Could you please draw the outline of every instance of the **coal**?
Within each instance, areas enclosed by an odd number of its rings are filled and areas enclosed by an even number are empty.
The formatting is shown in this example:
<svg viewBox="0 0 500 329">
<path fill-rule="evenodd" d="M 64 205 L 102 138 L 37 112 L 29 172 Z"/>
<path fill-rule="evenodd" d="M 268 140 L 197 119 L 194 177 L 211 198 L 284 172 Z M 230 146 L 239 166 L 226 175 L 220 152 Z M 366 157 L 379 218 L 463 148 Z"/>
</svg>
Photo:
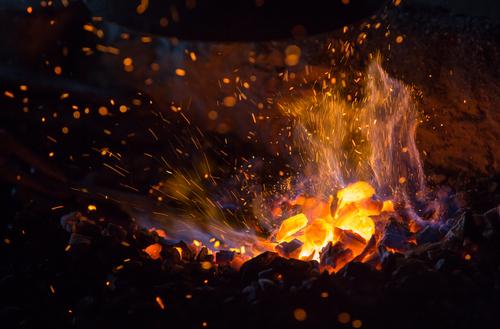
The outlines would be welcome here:
<svg viewBox="0 0 500 329">
<path fill-rule="evenodd" d="M 439 241 L 443 236 L 444 235 L 441 229 L 438 227 L 434 225 L 429 225 L 416 234 L 416 240 L 418 245 L 435 242 Z"/>
<path fill-rule="evenodd" d="M 280 276 L 285 283 L 290 284 L 300 283 L 311 274 L 313 270 L 318 268 L 318 263 L 313 261 L 303 261 L 295 259 L 288 259 L 281 257 L 276 253 L 272 252 L 265 252 L 244 263 L 240 269 L 242 282 L 250 282 L 258 279 L 258 274 L 265 270 L 271 269 Z"/>
<path fill-rule="evenodd" d="M 207 247 L 203 246 L 200 250 L 197 256 L 196 255 L 196 260 L 201 262 L 204 261 L 213 262 L 214 258 L 214 256 L 213 254 L 209 254 Z"/>
<path fill-rule="evenodd" d="M 215 256 L 215 260 L 217 264 L 229 264 L 235 257 L 235 252 L 226 250 L 220 250 L 222 251 L 218 251 Z"/>
<path fill-rule="evenodd" d="M 287 241 L 281 243 L 276 246 L 276 250 L 278 254 L 284 257 L 286 257 L 297 258 L 299 255 L 302 247 L 304 243 L 297 239 L 293 239 L 293 240 L 289 242 L 285 242 Z"/>
<path fill-rule="evenodd" d="M 337 228 L 334 228 L 334 235 L 337 241 L 341 242 L 343 245 L 352 250 L 354 254 L 359 254 L 365 248 L 366 242 L 364 238 L 355 232 L 350 230 L 345 230 Z"/>
<path fill-rule="evenodd" d="M 341 242 L 336 242 L 334 245 L 331 241 L 320 251 L 320 265 L 330 266 L 335 269 L 340 268 L 354 258 L 354 255 L 351 249 L 347 248 L 346 245 Z"/>
<path fill-rule="evenodd" d="M 194 257 L 194 255 L 192 251 L 187 244 L 183 241 L 176 242 L 173 246 L 182 250 L 181 256 L 183 259 L 192 260 Z"/>
<path fill-rule="evenodd" d="M 385 227 L 383 235 L 379 243 L 379 247 L 388 247 L 392 249 L 401 250 L 401 251 L 408 250 L 411 246 L 408 241 L 411 235 L 408 228 L 401 222 L 394 218 L 390 218 L 388 222 Z"/>
</svg>

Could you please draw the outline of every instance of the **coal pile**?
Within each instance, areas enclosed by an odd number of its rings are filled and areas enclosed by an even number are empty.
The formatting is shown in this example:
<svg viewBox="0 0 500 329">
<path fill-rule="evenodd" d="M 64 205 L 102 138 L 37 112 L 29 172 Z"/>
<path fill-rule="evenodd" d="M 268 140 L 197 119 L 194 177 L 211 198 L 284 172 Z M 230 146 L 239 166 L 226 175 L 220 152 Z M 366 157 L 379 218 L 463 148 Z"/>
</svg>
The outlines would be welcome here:
<svg viewBox="0 0 500 329">
<path fill-rule="evenodd" d="M 221 252 L 214 257 L 202 251 L 195 255 L 184 242 L 169 240 L 139 227 L 124 214 L 111 207 L 60 216 L 60 211 L 42 211 L 33 204 L 24 206 L 16 213 L 3 233 L 2 252 L 0 322 L 10 328 L 99 328 L 122 327 L 162 328 L 173 326 L 180 328 L 291 328 L 417 328 L 428 327 L 451 328 L 468 328 L 498 323 L 499 317 L 496 309 L 500 300 L 500 205 L 480 215 L 464 209 L 450 219 L 451 228 L 440 242 L 424 243 L 405 253 L 387 253 L 380 268 L 352 261 L 335 274 L 320 271 L 318 262 L 283 258 L 276 253 L 266 252 L 244 263 L 238 272 L 223 261 L 234 256 L 229 252 Z M 151 245 L 160 245 L 158 254 L 144 252 Z"/>
</svg>

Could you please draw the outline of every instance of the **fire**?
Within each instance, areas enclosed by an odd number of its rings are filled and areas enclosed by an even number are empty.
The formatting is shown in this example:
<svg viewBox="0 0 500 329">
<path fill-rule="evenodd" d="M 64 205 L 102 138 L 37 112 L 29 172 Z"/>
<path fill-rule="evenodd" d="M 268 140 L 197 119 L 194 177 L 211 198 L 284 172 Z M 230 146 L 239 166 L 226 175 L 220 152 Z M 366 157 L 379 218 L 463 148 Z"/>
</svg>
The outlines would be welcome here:
<svg viewBox="0 0 500 329">
<path fill-rule="evenodd" d="M 345 243 L 344 232 L 349 232 L 356 237 L 355 241 L 345 247 L 356 250 L 357 255 L 362 251 L 359 244 L 365 245 L 375 232 L 375 224 L 371 216 L 378 216 L 383 212 L 389 212 L 393 210 L 391 200 L 383 202 L 373 199 L 376 190 L 368 183 L 363 181 L 359 181 L 339 190 L 337 194 L 337 207 L 334 212 L 313 212 L 308 216 L 303 213 L 308 209 L 306 203 L 301 203 L 303 212 L 283 220 L 276 233 L 276 243 L 281 244 L 296 240 L 301 242 L 294 245 L 301 249 L 296 258 L 305 259 L 318 259 L 323 248 L 330 242 L 334 245 L 341 240 Z M 323 202 L 323 209 L 330 208 L 332 198 L 327 202 Z M 315 201 L 316 209 L 320 201 Z"/>
<path fill-rule="evenodd" d="M 276 199 L 267 201 L 265 196 L 256 194 L 254 218 L 259 220 L 259 224 L 245 223 L 245 228 L 237 230 L 227 221 L 218 201 L 213 201 L 203 188 L 198 175 L 174 175 L 154 188 L 187 206 L 185 213 L 161 211 L 162 216 L 176 218 L 168 230 L 169 236 L 193 242 L 191 246 L 197 255 L 203 247 L 216 254 L 217 262 L 239 267 L 241 263 L 266 251 L 273 251 L 284 257 L 305 260 L 317 260 L 324 269 L 337 271 L 352 260 L 371 262 L 376 268 L 380 263 L 383 251 L 393 252 L 415 243 L 413 234 L 425 227 L 414 205 L 423 203 L 427 192 L 422 165 L 415 140 L 418 115 L 409 89 L 402 82 L 390 77 L 376 60 L 369 65 L 364 80 L 363 99 L 348 103 L 342 93 L 333 89 L 307 96 L 286 100 L 278 104 L 283 112 L 294 123 L 289 127 L 291 162 L 297 161 L 299 169 L 291 180 L 282 183 L 275 193 Z M 199 173 L 211 172 L 208 162 L 200 165 Z M 399 236 L 398 227 L 408 228 L 408 234 Z"/>
</svg>

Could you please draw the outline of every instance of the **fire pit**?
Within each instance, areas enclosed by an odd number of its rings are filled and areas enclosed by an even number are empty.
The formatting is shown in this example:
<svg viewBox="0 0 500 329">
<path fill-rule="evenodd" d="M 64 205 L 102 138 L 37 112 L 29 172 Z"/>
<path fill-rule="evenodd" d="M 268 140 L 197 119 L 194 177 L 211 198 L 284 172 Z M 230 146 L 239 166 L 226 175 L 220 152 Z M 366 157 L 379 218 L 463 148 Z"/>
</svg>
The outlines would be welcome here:
<svg viewBox="0 0 500 329">
<path fill-rule="evenodd" d="M 139 1 L 130 5 L 115 1 L 45 1 L 27 6 L 8 2 L 0 12 L 6 35 L 2 36 L 0 79 L 3 109 L 1 172 L 5 219 L 1 229 L 2 249 L 0 323 L 9 328 L 52 327 L 73 328 L 147 327 L 214 328 L 459 328 L 494 327 L 500 319 L 496 311 L 500 301 L 500 210 L 498 125 L 500 100 L 498 17 L 485 9 L 488 1 L 473 7 L 459 1 L 454 5 L 429 1 L 339 1 L 326 6 L 317 1 L 292 7 L 275 1 L 226 2 L 217 9 L 201 1 Z M 318 12 L 316 19 L 305 13 Z"/>
</svg>

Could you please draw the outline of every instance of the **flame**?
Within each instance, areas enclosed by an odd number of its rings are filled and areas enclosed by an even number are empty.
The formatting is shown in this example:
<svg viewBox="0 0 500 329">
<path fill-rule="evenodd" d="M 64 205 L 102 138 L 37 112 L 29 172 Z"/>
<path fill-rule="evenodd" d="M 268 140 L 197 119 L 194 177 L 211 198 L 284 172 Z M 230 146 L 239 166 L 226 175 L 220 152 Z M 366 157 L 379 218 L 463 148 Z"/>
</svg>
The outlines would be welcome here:
<svg viewBox="0 0 500 329">
<path fill-rule="evenodd" d="M 295 120 L 295 144 L 304 160 L 305 174 L 302 180 L 306 189 L 305 194 L 295 198 L 290 204 L 301 207 L 301 212 L 284 220 L 277 230 L 275 237 L 278 244 L 294 240 L 301 241 L 284 247 L 289 248 L 300 248 L 300 253 L 289 253 L 301 259 L 317 259 L 330 248 L 338 255 L 338 263 L 329 267 L 335 269 L 362 253 L 376 232 L 376 227 L 382 213 L 395 213 L 395 203 L 411 209 L 413 200 L 425 193 L 424 174 L 415 141 L 417 122 L 417 113 L 408 89 L 403 83 L 388 76 L 376 59 L 369 67 L 366 76 L 365 98 L 362 102 L 347 104 L 339 94 L 331 91 L 292 101 L 281 106 L 283 112 Z M 336 190 L 336 200 L 331 196 Z M 351 180 L 355 183 L 345 184 Z"/>
</svg>

